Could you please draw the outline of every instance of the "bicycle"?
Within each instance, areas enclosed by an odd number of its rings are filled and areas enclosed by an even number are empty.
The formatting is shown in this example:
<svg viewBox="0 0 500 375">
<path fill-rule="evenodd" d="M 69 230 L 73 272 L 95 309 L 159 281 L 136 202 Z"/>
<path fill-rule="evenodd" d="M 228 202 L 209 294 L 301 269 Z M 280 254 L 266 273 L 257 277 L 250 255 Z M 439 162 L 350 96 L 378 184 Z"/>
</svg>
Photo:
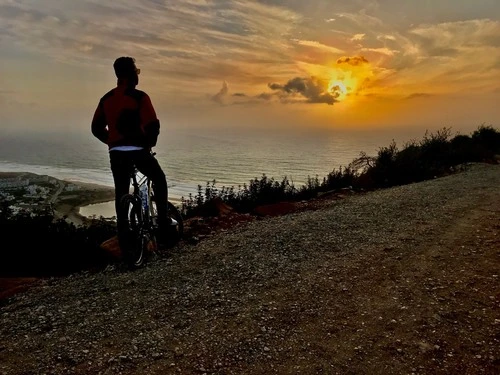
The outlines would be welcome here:
<svg viewBox="0 0 500 375">
<path fill-rule="evenodd" d="M 147 254 L 158 252 L 157 235 L 159 229 L 157 219 L 157 215 L 156 203 L 152 183 L 148 177 L 141 174 L 135 167 L 130 176 L 133 189 L 131 193 L 125 195 L 120 199 L 119 214 L 121 219 L 118 231 L 118 239 L 124 262 L 132 269 L 139 268 L 144 264 Z M 178 208 L 168 200 L 168 217 L 173 220 L 168 230 L 167 237 L 167 248 L 171 248 L 183 238 L 183 218 Z"/>
</svg>

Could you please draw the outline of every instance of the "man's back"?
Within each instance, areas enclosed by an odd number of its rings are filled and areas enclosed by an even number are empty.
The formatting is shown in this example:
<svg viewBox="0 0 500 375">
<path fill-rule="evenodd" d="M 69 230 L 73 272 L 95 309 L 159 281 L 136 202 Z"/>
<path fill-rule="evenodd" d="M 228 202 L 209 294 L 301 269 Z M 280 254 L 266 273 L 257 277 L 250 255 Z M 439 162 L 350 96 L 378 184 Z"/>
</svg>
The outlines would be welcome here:
<svg viewBox="0 0 500 375">
<path fill-rule="evenodd" d="M 107 93 L 100 99 L 99 104 L 95 112 L 92 124 L 92 133 L 103 142 L 107 144 L 110 149 L 119 146 L 126 146 L 151 147 L 155 145 L 159 131 L 159 122 L 149 96 L 144 92 L 128 85 L 119 85 Z"/>
</svg>

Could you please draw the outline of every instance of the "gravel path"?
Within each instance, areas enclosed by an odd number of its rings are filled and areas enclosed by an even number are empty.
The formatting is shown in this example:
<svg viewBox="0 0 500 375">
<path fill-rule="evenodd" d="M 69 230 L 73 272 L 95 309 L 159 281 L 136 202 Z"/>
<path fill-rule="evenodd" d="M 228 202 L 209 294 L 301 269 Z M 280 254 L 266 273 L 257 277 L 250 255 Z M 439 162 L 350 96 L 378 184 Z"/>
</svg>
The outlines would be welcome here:
<svg viewBox="0 0 500 375">
<path fill-rule="evenodd" d="M 500 165 L 475 164 L 456 175 L 326 202 L 322 209 L 259 220 L 210 237 L 195 245 L 183 245 L 166 258 L 156 259 L 139 271 L 128 272 L 112 267 L 97 274 L 83 273 L 60 279 L 52 279 L 8 300 L 1 308 L 0 374 L 401 374 L 500 374 L 500 285 L 499 281 L 500 229 Z"/>
</svg>

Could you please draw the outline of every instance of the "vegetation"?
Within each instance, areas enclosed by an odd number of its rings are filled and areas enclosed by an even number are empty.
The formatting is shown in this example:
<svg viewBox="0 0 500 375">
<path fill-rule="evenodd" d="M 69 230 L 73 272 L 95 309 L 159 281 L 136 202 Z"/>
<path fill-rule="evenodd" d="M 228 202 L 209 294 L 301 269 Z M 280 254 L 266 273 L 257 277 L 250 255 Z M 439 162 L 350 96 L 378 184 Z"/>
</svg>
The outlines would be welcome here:
<svg viewBox="0 0 500 375">
<path fill-rule="evenodd" d="M 377 155 L 372 157 L 362 153 L 346 167 L 334 170 L 322 179 L 310 177 L 305 185 L 297 188 L 286 177 L 279 181 L 264 175 L 259 179 L 255 178 L 243 186 L 216 188 L 216 181 L 208 182 L 205 187 L 199 186 L 197 195 L 183 200 L 181 208 L 186 219 L 197 215 L 213 215 L 212 202 L 219 198 L 239 212 L 251 212 L 256 206 L 285 201 L 305 200 L 316 197 L 319 193 L 347 188 L 359 191 L 377 189 L 416 182 L 445 175 L 454 172 L 457 166 L 470 162 L 492 162 L 500 152 L 500 131 L 490 126 L 482 125 L 469 136 L 463 135 L 451 136 L 450 128 L 444 128 L 433 134 L 426 133 L 422 140 L 409 142 L 399 149 L 394 141 L 389 146 L 380 148 Z M 0 277 L 15 276 L 53 276 L 69 274 L 84 269 L 106 265 L 110 261 L 109 257 L 99 245 L 116 233 L 116 223 L 102 218 L 92 220 L 89 225 L 77 226 L 62 219 L 55 219 L 54 213 L 49 209 L 34 212 L 24 211 L 14 214 L 8 203 L 4 200 L 0 205 L 0 226 L 4 235 L 2 239 L 2 261 L 0 265 Z"/>
<path fill-rule="evenodd" d="M 316 197 L 319 193 L 347 188 L 359 191 L 372 190 L 421 181 L 452 173 L 458 165 L 470 162 L 493 162 L 495 155 L 500 154 L 500 131 L 490 126 L 481 125 L 470 136 L 458 134 L 452 137 L 451 128 L 444 128 L 434 133 L 426 132 L 422 140 L 409 142 L 399 149 L 394 141 L 388 146 L 380 148 L 377 156 L 372 157 L 362 153 L 347 166 L 331 172 L 321 180 L 317 177 L 309 177 L 305 185 L 297 188 L 285 176 L 281 182 L 263 175 L 260 179 L 255 178 L 247 185 L 217 189 L 215 180 L 207 183 L 204 189 L 199 185 L 197 195 L 182 199 L 182 212 L 186 218 L 198 215 L 213 215 L 212 202 L 216 197 L 234 208 L 238 212 L 251 212 L 256 206 L 283 201 L 297 201 Z"/>
<path fill-rule="evenodd" d="M 0 265 L 0 277 L 19 276 L 41 277 L 66 275 L 84 269 L 109 264 L 108 255 L 100 248 L 100 244 L 115 234 L 115 224 L 102 218 L 95 220 L 88 226 L 77 226 L 62 219 L 55 219 L 54 213 L 49 209 L 42 209 L 34 212 L 24 211 L 14 214 L 6 202 L 2 202 L 0 208 L 0 226 L 4 235 L 2 239 L 2 261 Z"/>
</svg>

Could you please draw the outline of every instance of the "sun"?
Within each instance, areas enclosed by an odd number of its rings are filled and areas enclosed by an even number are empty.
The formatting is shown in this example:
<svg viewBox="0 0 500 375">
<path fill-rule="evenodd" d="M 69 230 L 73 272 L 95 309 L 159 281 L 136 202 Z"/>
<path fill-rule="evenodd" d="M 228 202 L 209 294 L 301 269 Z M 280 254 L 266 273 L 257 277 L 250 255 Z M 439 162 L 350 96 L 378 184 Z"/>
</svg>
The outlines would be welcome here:
<svg viewBox="0 0 500 375">
<path fill-rule="evenodd" d="M 337 80 L 331 80 L 328 87 L 328 92 L 329 92 L 334 96 L 336 100 L 340 101 L 344 100 L 347 96 L 348 94 L 348 90 L 344 83 L 344 82 Z"/>
<path fill-rule="evenodd" d="M 347 99 L 350 95 L 354 93 L 358 85 L 358 80 L 354 77 L 352 71 L 334 71 L 331 76 L 328 86 L 328 92 L 334 96 L 337 101 L 343 101 Z"/>
<path fill-rule="evenodd" d="M 375 77 L 372 65 L 363 57 L 351 57 L 338 59 L 335 65 L 326 72 L 326 79 L 328 83 L 327 88 L 327 92 L 334 97 L 336 101 L 340 102 L 345 101 L 350 101 L 357 97 L 363 96 L 363 92 L 371 87 L 374 83 L 374 79 Z"/>
</svg>

